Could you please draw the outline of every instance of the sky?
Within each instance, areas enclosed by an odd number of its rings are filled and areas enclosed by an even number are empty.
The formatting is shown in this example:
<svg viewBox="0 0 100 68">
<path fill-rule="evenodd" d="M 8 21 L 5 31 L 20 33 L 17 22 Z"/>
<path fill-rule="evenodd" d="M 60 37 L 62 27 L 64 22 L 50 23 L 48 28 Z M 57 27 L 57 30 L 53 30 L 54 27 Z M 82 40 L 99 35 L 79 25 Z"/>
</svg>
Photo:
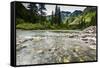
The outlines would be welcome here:
<svg viewBox="0 0 100 68">
<path fill-rule="evenodd" d="M 86 7 L 76 6 L 69 6 L 65 5 L 67 6 L 63 5 L 57 5 L 59 6 L 61 11 L 65 11 L 74 12 L 75 10 L 79 10 L 83 11 Z M 55 9 L 56 5 L 52 5 L 46 4 L 45 6 L 47 10 L 45 11 L 47 15 L 51 15 L 52 11 L 55 12 Z M 26 7 L 27 7 L 29 3 L 21 3 Z"/>
</svg>

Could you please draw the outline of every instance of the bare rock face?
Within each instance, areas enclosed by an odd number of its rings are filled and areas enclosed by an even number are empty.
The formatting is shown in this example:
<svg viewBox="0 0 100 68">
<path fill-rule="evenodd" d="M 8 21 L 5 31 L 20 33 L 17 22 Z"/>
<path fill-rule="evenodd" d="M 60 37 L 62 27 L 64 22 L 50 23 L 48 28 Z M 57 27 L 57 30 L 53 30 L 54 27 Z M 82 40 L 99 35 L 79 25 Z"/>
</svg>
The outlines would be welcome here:
<svg viewBox="0 0 100 68">
<path fill-rule="evenodd" d="M 45 32 L 45 31 L 40 33 L 38 32 L 30 31 L 30 32 L 25 31 L 25 33 L 32 33 L 30 34 L 24 34 L 24 31 L 20 31 L 21 33 L 18 34 L 19 30 L 18 32 L 17 30 L 17 38 L 16 43 L 17 41 L 16 49 L 17 47 L 16 51 L 17 55 L 17 65 L 23 65 L 32 64 L 36 64 L 53 63 L 61 63 L 76 62 L 91 61 L 95 61 L 96 59 L 96 27 L 94 26 L 90 26 L 92 27 L 89 27 L 82 31 L 83 32 L 79 32 L 73 33 L 75 32 L 70 33 L 66 32 L 68 33 L 61 33 L 57 32 L 59 33 L 53 32 Z M 40 35 L 36 36 L 35 35 L 39 34 Z"/>
</svg>

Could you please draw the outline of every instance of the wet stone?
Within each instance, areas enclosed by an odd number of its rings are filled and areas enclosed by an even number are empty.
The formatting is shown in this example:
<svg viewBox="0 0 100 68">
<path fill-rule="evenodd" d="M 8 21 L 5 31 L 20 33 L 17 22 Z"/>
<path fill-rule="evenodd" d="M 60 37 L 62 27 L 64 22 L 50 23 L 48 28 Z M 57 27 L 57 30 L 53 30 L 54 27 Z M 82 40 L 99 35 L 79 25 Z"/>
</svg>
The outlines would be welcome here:
<svg viewBox="0 0 100 68">
<path fill-rule="evenodd" d="M 92 61 L 96 60 L 96 37 L 95 37 L 96 35 L 94 31 L 95 29 L 92 31 L 93 30 L 89 30 L 95 27 L 91 27 L 89 28 L 88 28 L 82 31 L 83 32 L 77 32 L 79 31 L 72 33 L 74 32 L 67 33 L 69 32 L 65 33 L 67 32 L 64 33 L 60 32 L 61 33 L 57 32 L 43 31 L 42 32 L 38 31 L 37 32 L 29 30 L 30 31 L 25 30 L 27 31 L 17 31 L 17 38 L 16 43 L 17 41 L 16 45 L 17 44 L 16 46 L 17 50 L 17 65 L 30 64 L 36 64 L 53 63 L 62 63 L 75 62 Z M 27 34 L 28 33 L 30 34 Z"/>
</svg>

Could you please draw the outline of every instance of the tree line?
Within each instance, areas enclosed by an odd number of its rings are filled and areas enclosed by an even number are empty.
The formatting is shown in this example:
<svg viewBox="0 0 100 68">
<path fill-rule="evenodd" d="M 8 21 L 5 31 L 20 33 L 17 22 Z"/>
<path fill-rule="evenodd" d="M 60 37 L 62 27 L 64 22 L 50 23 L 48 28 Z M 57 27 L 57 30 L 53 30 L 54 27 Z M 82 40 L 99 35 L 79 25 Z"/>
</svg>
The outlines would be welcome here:
<svg viewBox="0 0 100 68">
<path fill-rule="evenodd" d="M 92 25 L 96 25 L 96 10 L 93 6 L 93 9 L 92 7 L 88 7 L 83 11 L 79 12 L 81 11 L 78 11 L 74 10 L 76 11 L 74 14 L 74 12 L 70 14 L 72 15 L 68 16 L 68 18 L 69 19 L 65 18 L 65 21 L 63 21 L 62 16 L 63 16 L 61 12 L 62 12 L 59 5 L 55 5 L 55 11 L 52 10 L 51 15 L 47 15 L 46 10 L 47 12 L 47 9 L 44 3 L 37 3 L 39 4 L 33 3 L 28 3 L 27 7 L 26 7 L 21 3 L 16 3 L 16 22 L 17 28 L 21 28 L 25 29 L 23 28 L 30 29 L 83 29 Z M 25 27 L 27 26 L 29 25 L 29 27 Z M 75 24 L 70 24 L 73 23 Z M 49 16 L 49 20 L 48 18 Z"/>
<path fill-rule="evenodd" d="M 48 9 L 46 9 L 45 4 L 42 3 L 41 5 L 40 3 L 38 7 L 36 4 L 32 3 L 31 2 L 28 6 L 30 12 L 30 16 L 31 22 L 36 23 L 42 23 L 46 21 L 47 21 L 46 16 L 46 12 L 44 12 Z M 59 24 L 57 25 L 61 24 L 61 15 L 60 6 L 59 8 L 57 4 L 55 8 L 55 12 L 53 11 L 52 10 L 51 21 L 52 26 L 54 24 Z"/>
</svg>

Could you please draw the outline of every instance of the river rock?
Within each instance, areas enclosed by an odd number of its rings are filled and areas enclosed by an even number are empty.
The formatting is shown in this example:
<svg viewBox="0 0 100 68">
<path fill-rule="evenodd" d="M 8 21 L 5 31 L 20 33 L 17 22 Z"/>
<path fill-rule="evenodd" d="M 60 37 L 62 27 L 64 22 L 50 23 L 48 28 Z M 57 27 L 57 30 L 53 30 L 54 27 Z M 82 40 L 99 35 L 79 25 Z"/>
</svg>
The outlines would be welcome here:
<svg viewBox="0 0 100 68">
<path fill-rule="evenodd" d="M 91 26 L 83 30 L 83 32 L 88 33 L 96 33 L 96 26 Z"/>
<path fill-rule="evenodd" d="M 23 36 L 23 38 L 18 39 L 16 40 L 17 44 L 20 44 L 16 46 L 18 54 L 17 52 L 16 56 L 17 54 L 17 65 L 30 64 L 37 64 L 54 63 L 63 63 L 74 62 L 95 61 L 96 59 L 96 33 L 90 29 L 94 28 L 92 29 L 95 30 L 93 25 L 91 28 L 87 28 L 81 32 L 75 32 L 77 33 L 73 32 L 75 33 L 71 32 L 70 33 L 66 32 L 68 33 L 56 32 L 48 32 L 50 31 L 44 32 L 46 31 L 38 32 L 30 31 L 26 32 L 28 31 L 23 32 L 23 30 L 21 33 L 17 33 L 17 37 L 22 36 Z M 24 35 L 26 37 L 26 36 L 28 37 L 27 35 L 31 36 L 30 37 L 30 38 L 24 38 Z M 26 33 L 33 33 L 31 34 L 24 34 Z M 21 34 L 23 35 L 20 35 Z M 35 35 L 32 35 L 33 34 Z"/>
</svg>

